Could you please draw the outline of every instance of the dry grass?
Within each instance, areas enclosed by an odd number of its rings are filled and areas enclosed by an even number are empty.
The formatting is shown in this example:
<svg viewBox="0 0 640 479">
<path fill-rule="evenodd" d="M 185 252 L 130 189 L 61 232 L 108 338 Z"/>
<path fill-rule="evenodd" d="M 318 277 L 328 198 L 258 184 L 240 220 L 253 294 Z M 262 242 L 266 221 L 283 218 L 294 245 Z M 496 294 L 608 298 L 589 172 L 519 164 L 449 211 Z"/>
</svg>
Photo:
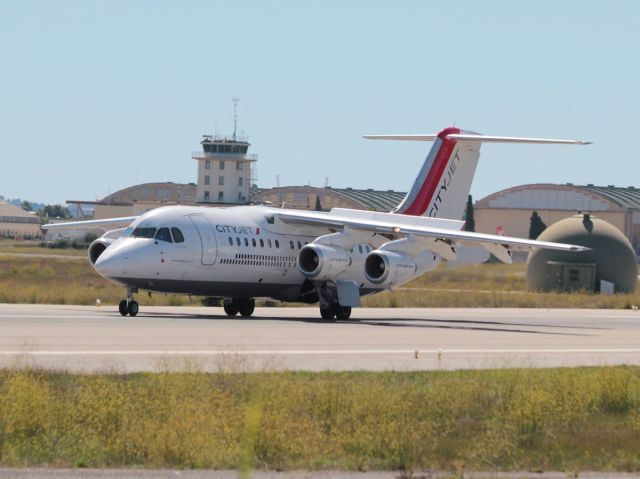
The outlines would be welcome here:
<svg viewBox="0 0 640 479">
<path fill-rule="evenodd" d="M 117 304 L 124 296 L 123 288 L 104 279 L 97 274 L 86 260 L 71 258 L 21 257 L 9 256 L 0 254 L 0 303 L 29 303 L 90 305 L 96 303 L 96 298 L 107 304 Z M 155 295 L 151 299 L 144 293 L 135 297 L 141 305 L 178 305 L 189 304 L 189 298 L 185 296 L 165 295 Z"/>
<path fill-rule="evenodd" d="M 482 264 L 449 270 L 444 268 L 426 274 L 399 289 L 363 298 L 363 306 L 370 307 L 512 307 L 553 308 L 629 308 L 633 305 L 640 305 L 640 288 L 635 294 L 622 294 L 606 296 L 588 293 L 542 293 L 526 291 L 525 265 Z M 92 305 L 98 298 L 105 304 L 116 304 L 123 298 L 123 288 L 101 278 L 85 260 L 76 258 L 34 258 L 3 255 L 0 246 L 0 303 L 35 303 Z M 145 294 L 140 294 L 135 297 L 143 305 L 173 305 L 198 304 L 198 300 L 184 296 L 155 294 L 151 299 Z M 65 254 L 78 251 L 39 248 L 59 254 Z M 278 304 L 273 301 L 264 304 Z M 0 245 L 7 243 L 1 240 Z"/>
<path fill-rule="evenodd" d="M 484 307 L 493 308 L 504 307 L 527 308 L 583 308 L 628 309 L 635 305 L 640 305 L 640 287 L 632 294 L 603 295 L 585 292 L 563 293 L 550 293 L 527 291 L 526 268 L 525 264 L 481 264 L 452 269 L 440 268 L 417 279 L 398 289 L 363 298 L 363 306 L 370 307 Z"/>
<path fill-rule="evenodd" d="M 92 376 L 47 373 L 26 369 L 0 372 L 0 464 L 7 466 L 43 465 L 175 467 L 179 468 L 300 469 L 398 470 L 431 469 L 461 471 L 465 469 L 486 470 L 640 471 L 640 370 L 628 367 L 601 368 L 397 373 L 202 373 L 198 372 Z"/>
<path fill-rule="evenodd" d="M 0 239 L 0 253 L 23 254 L 54 255 L 59 255 L 81 257 L 87 257 L 87 248 L 80 249 L 68 248 L 63 249 L 43 247 L 41 245 L 42 242 L 38 240 L 18 240 Z"/>
</svg>

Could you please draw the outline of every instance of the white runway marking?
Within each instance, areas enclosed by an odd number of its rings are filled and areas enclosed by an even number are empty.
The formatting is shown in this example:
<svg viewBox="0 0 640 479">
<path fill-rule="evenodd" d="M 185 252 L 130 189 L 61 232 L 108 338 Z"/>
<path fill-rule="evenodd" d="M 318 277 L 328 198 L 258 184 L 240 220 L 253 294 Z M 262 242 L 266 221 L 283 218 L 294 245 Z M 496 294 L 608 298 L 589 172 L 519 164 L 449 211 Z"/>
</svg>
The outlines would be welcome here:
<svg viewBox="0 0 640 479">
<path fill-rule="evenodd" d="M 636 348 L 608 349 L 421 349 L 378 349 L 356 350 L 351 349 L 343 350 L 165 350 L 84 350 L 62 351 L 58 350 L 14 351 L 0 351 L 0 355 L 7 356 L 17 355 L 40 356 L 124 356 L 128 355 L 139 356 L 175 355 L 180 356 L 199 355 L 206 356 L 229 355 L 364 355 L 372 355 L 419 354 L 513 354 L 640 354 L 640 349 Z"/>
</svg>

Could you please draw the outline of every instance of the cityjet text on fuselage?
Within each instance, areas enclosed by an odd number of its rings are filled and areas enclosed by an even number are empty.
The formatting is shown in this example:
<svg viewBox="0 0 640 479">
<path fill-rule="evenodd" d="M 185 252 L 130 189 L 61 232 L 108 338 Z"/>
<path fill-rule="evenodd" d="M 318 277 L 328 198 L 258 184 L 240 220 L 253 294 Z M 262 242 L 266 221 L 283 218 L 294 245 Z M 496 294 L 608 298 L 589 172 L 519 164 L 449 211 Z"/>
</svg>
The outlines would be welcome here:
<svg viewBox="0 0 640 479">
<path fill-rule="evenodd" d="M 251 235 L 255 234 L 252 227 L 237 225 L 216 225 L 215 227 L 217 232 L 224 233 L 229 233 L 238 234 Z M 257 235 L 259 230 L 257 230 L 256 233 Z"/>
</svg>

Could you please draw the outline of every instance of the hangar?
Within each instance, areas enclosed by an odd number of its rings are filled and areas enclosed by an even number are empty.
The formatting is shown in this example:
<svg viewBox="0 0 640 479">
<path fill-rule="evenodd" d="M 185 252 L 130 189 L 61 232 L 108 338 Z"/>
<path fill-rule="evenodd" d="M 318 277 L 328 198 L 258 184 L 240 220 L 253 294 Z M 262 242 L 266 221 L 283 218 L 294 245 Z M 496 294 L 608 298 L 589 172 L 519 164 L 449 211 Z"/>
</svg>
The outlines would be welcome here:
<svg viewBox="0 0 640 479">
<path fill-rule="evenodd" d="M 23 209 L 5 201 L 0 201 L 0 236 L 5 237 L 27 237 L 38 238 L 41 236 L 40 225 L 40 220 L 35 214 L 24 211 Z"/>
<path fill-rule="evenodd" d="M 474 205 L 474 217 L 477 231 L 491 233 L 502 229 L 507 236 L 528 237 L 532 211 L 537 211 L 543 222 L 549 226 L 578 212 L 596 213 L 597 217 L 617 227 L 629 240 L 637 256 L 640 255 L 640 188 L 633 187 L 597 186 L 593 184 L 581 185 L 567 184 L 532 184 L 517 186 L 499 191 L 477 201 Z"/>
</svg>

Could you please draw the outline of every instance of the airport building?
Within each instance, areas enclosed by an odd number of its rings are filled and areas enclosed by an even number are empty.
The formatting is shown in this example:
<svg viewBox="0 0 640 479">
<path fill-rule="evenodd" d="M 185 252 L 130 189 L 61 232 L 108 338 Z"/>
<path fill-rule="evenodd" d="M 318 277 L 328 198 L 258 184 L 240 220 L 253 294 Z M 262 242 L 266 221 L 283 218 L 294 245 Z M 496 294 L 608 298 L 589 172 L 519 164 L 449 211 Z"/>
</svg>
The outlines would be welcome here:
<svg viewBox="0 0 640 479">
<path fill-rule="evenodd" d="M 499 229 L 509 236 L 528 237 L 531 213 L 537 211 L 542 220 L 548 227 L 557 222 L 573 215 L 577 212 L 585 212 L 594 213 L 598 218 L 611 224 L 624 233 L 631 243 L 636 255 L 640 255 L 640 189 L 635 187 L 597 186 L 590 184 L 583 186 L 568 183 L 563 185 L 555 184 L 532 184 L 513 187 L 492 194 L 474 203 L 474 215 L 477 232 L 494 233 Z"/>
<path fill-rule="evenodd" d="M 26 212 L 23 209 L 5 201 L 0 201 L 0 237 L 24 237 L 39 238 L 41 234 L 39 217 L 32 213 Z"/>
<path fill-rule="evenodd" d="M 257 156 L 246 153 L 250 145 L 244 138 L 237 138 L 236 133 L 230 138 L 218 136 L 204 135 L 201 142 L 202 150 L 193 152 L 192 158 L 198 161 L 198 176 L 196 197 L 197 203 L 208 204 L 245 204 L 249 202 L 249 190 L 255 179 L 252 175 L 253 165 L 257 160 Z"/>
<path fill-rule="evenodd" d="M 95 206 L 95 219 L 138 215 L 161 206 L 176 204 L 219 206 L 250 204 L 263 204 L 296 209 L 323 210 L 339 207 L 385 212 L 390 211 L 400 203 L 406 193 L 391 190 L 381 191 L 365 189 L 300 186 L 290 186 L 271 188 L 256 187 L 256 169 L 257 155 L 249 153 L 250 144 L 245 137 L 238 137 L 235 133 L 231 136 L 203 135 L 201 150 L 192 153 L 191 158 L 197 161 L 197 183 L 182 184 L 174 183 L 148 183 L 129 187 L 114 193 L 96 202 L 66 201 L 77 206 L 77 211 L 82 212 L 82 204 Z M 476 230 L 480 232 L 493 233 L 500 231 L 509 236 L 528 237 L 531 213 L 536 210 L 544 223 L 549 226 L 578 212 L 590 212 L 621 230 L 630 241 L 636 254 L 640 255 L 640 189 L 634 187 L 596 186 L 592 184 L 581 186 L 568 183 L 563 185 L 555 184 L 534 184 L 517 186 L 494 193 L 476 202 L 474 206 Z"/>
</svg>

